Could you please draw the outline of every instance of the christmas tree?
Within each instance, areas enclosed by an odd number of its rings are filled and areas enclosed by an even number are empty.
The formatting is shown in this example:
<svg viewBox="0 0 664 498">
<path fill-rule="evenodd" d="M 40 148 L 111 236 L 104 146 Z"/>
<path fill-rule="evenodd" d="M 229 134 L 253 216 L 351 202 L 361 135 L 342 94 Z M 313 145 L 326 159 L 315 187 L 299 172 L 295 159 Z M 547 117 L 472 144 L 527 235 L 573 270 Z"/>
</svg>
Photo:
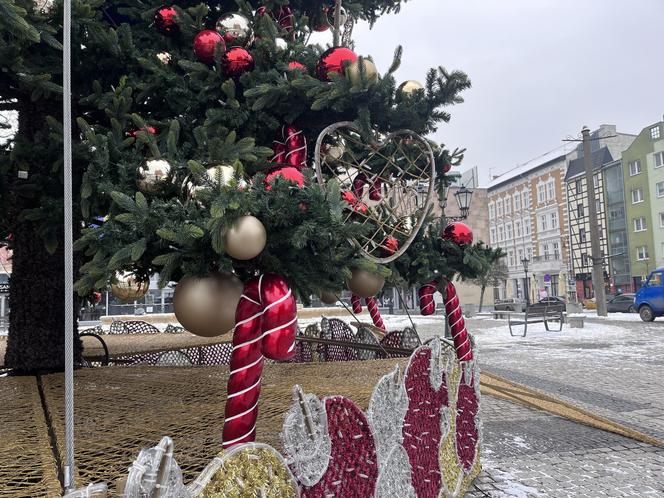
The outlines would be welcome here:
<svg viewBox="0 0 664 498">
<path fill-rule="evenodd" d="M 340 293 L 347 285 L 380 291 L 384 277 L 392 285 L 421 285 L 435 280 L 441 287 L 457 273 L 470 278 L 486 266 L 485 249 L 453 234 L 442 236 L 446 221 L 431 217 L 431 204 L 441 202 L 450 167 L 459 163 L 463 154 L 422 138 L 450 119 L 446 106 L 462 102 L 461 93 L 471 85 L 464 72 L 430 69 L 422 86 L 415 81 L 397 82 L 394 76 L 403 53 L 397 46 L 392 67 L 377 69 L 368 54 L 355 54 L 350 35 L 354 21 L 375 22 L 381 14 L 399 11 L 401 0 L 358 0 L 343 2 L 304 0 L 226 1 L 131 2 L 94 0 L 72 2 L 74 162 L 79 277 L 75 288 L 81 299 L 114 283 L 118 291 L 136 297 L 147 290 L 146 279 L 159 273 L 161 285 L 181 281 L 179 313 L 184 319 L 202 291 L 218 298 L 215 306 L 227 311 L 200 326 L 199 334 L 221 333 L 234 316 L 241 286 L 264 273 L 281 276 L 303 303 L 324 292 Z M 0 229 L 11 236 L 15 253 L 11 292 L 12 312 L 6 365 L 21 370 L 62 367 L 62 150 L 61 71 L 62 4 L 58 1 L 0 0 L 1 108 L 19 111 L 19 133 L 1 149 Z M 307 43 L 311 32 L 333 29 L 335 44 L 329 48 Z M 349 124 L 321 134 L 327 128 L 342 121 Z"/>
</svg>

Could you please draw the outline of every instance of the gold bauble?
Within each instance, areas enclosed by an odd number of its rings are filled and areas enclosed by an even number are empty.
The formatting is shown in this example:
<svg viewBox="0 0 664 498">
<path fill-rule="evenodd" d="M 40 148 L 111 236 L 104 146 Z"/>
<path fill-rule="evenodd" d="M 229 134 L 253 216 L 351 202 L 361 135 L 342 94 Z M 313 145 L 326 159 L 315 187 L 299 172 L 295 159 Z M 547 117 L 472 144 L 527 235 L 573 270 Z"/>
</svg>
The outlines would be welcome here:
<svg viewBox="0 0 664 498">
<path fill-rule="evenodd" d="M 138 185 L 141 190 L 145 192 L 153 192 L 157 190 L 167 182 L 171 171 L 171 167 L 167 160 L 160 159 L 153 159 L 147 161 L 143 167 L 139 168 L 138 173 Z"/>
<path fill-rule="evenodd" d="M 379 77 L 377 69 L 374 63 L 369 59 L 361 59 L 365 79 L 368 85 L 371 86 L 377 83 Z M 360 68 L 360 58 L 350 64 L 347 69 L 347 77 L 353 86 L 362 86 L 362 80 Z"/>
<path fill-rule="evenodd" d="M 196 335 L 204 337 L 214 337 L 229 331 L 235 326 L 235 312 L 243 290 L 243 283 L 231 273 L 218 273 L 204 278 L 185 277 L 177 284 L 173 296 L 173 305 L 176 318 L 185 329 Z"/>
<path fill-rule="evenodd" d="M 150 283 L 149 280 L 140 280 L 134 273 L 118 272 L 115 277 L 116 283 L 111 283 L 111 292 L 119 301 L 126 302 L 132 302 L 142 299 L 148 292 Z"/>
<path fill-rule="evenodd" d="M 346 280 L 347 288 L 354 294 L 362 298 L 373 297 L 381 291 L 384 285 L 385 281 L 384 277 L 355 267 L 352 271 L 352 277 Z"/>
<path fill-rule="evenodd" d="M 424 88 L 420 83 L 414 80 L 409 80 L 402 83 L 398 88 L 398 93 L 403 96 L 410 97 L 417 91 Z"/>
<path fill-rule="evenodd" d="M 331 305 L 335 305 L 338 300 L 337 296 L 333 292 L 325 291 L 321 291 L 320 296 L 320 301 L 325 304 Z"/>
<path fill-rule="evenodd" d="M 262 252 L 266 245 L 267 236 L 265 227 L 260 220 L 253 216 L 248 215 L 239 218 L 235 222 L 226 232 L 224 237 L 225 249 L 228 255 L 239 260 L 249 260 L 254 258 Z"/>
</svg>

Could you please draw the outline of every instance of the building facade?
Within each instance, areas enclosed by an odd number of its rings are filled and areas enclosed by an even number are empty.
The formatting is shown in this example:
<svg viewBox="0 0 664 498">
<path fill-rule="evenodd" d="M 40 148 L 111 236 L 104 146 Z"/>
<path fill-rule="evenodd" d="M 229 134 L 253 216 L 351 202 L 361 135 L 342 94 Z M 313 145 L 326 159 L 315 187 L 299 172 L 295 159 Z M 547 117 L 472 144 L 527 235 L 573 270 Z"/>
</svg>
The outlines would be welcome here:
<svg viewBox="0 0 664 498">
<path fill-rule="evenodd" d="M 633 289 L 639 289 L 650 271 L 664 264 L 664 120 L 644 128 L 622 156 L 622 166 L 625 190 L 630 259 Z"/>
<path fill-rule="evenodd" d="M 507 283 L 494 291 L 494 298 L 526 298 L 526 288 L 531 303 L 546 295 L 567 295 L 567 242 L 563 234 L 567 231 L 566 192 L 564 179 L 566 170 L 566 152 L 545 155 L 538 161 L 528 163 L 492 180 L 488 188 L 489 242 L 492 247 L 501 247 L 506 254 L 505 261 L 510 274 Z M 528 261 L 528 280 L 523 263 L 524 259 Z"/>
</svg>

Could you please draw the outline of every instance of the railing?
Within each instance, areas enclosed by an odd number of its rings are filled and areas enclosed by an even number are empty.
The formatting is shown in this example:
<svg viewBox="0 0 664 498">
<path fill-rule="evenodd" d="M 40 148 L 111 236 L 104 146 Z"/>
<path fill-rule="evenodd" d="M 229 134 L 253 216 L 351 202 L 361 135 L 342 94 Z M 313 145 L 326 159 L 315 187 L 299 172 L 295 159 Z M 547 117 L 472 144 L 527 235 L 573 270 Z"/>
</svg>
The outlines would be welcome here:
<svg viewBox="0 0 664 498">
<path fill-rule="evenodd" d="M 560 261 L 560 255 L 559 253 L 556 253 L 552 254 L 547 254 L 539 256 L 534 256 L 532 259 L 533 262 L 538 263 L 536 262 L 553 261 Z"/>
</svg>

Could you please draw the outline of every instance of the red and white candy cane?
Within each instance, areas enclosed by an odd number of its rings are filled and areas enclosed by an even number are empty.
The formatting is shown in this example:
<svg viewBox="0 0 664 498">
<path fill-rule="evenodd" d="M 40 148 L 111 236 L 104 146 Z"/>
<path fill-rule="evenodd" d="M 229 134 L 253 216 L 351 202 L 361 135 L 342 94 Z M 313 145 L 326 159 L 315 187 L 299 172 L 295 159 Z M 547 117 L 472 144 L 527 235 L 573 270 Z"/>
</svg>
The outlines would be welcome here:
<svg viewBox="0 0 664 498">
<path fill-rule="evenodd" d="M 368 297 L 370 298 L 365 298 L 365 302 L 368 310 L 371 316 L 373 322 L 375 326 L 384 331 L 386 330 L 386 328 L 379 311 L 376 298 L 374 297 Z"/>
<path fill-rule="evenodd" d="M 255 439 L 255 429 L 264 357 L 276 360 L 287 360 L 295 355 L 295 336 L 297 328 L 297 314 L 295 298 L 284 277 L 273 274 L 265 274 L 247 281 L 236 311 L 236 323 L 233 336 L 233 348 L 231 357 L 222 441 L 222 446 L 226 448 Z"/>
<path fill-rule="evenodd" d="M 352 294 L 351 299 L 351 303 L 353 312 L 356 313 L 361 313 L 362 311 L 361 299 L 358 295 Z"/>
<path fill-rule="evenodd" d="M 426 284 L 425 284 L 418 289 L 419 302 L 420 310 L 422 315 L 431 315 L 435 313 L 435 302 L 433 296 L 437 289 L 438 282 L 434 280 Z"/>
<path fill-rule="evenodd" d="M 456 351 L 457 357 L 460 362 L 472 360 L 473 356 L 471 345 L 456 290 L 455 286 L 452 282 L 448 282 L 446 288 L 445 306 L 448 322 L 453 339 L 454 345 Z"/>
<path fill-rule="evenodd" d="M 304 133 L 299 129 L 293 125 L 282 125 L 280 129 L 277 131 L 277 135 L 273 142 L 273 150 L 275 154 L 272 158 L 271 162 L 295 167 L 299 169 L 306 167 L 307 149 L 307 142 Z"/>
</svg>

